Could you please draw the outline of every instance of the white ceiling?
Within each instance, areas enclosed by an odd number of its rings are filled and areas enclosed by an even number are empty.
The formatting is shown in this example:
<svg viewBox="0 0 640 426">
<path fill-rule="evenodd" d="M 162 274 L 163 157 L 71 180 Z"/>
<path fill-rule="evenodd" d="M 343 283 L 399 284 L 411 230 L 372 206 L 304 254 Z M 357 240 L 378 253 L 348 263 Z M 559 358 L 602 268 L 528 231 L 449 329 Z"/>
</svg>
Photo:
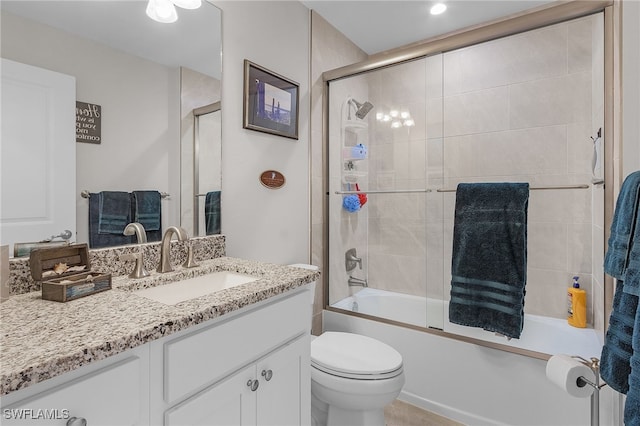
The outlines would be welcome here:
<svg viewBox="0 0 640 426">
<path fill-rule="evenodd" d="M 203 6 L 196 10 L 188 10 L 177 8 L 179 18 L 174 24 L 162 24 L 149 19 L 145 13 L 147 0 L 69 1 L 46 0 L 42 1 L 20 0 L 1 0 L 0 8 L 16 15 L 22 16 L 107 45 L 114 48 L 172 67 L 184 66 L 219 79 L 221 72 L 221 58 L 220 51 L 221 41 L 220 10 L 207 2 L 203 2 Z"/>
<path fill-rule="evenodd" d="M 384 1 L 356 0 L 343 1 L 331 0 L 303 0 L 302 3 L 314 10 L 368 54 L 372 54 L 387 50 L 477 24 L 489 21 L 543 5 L 552 1 L 548 0 L 439 0 L 449 6 L 442 15 L 432 16 L 429 11 L 435 0 L 388 0 Z"/>
<path fill-rule="evenodd" d="M 172 24 L 160 24 L 145 16 L 146 0 L 75 0 L 46 0 L 42 1 L 24 0 L 1 0 L 0 5 L 2 9 L 108 45 L 115 48 L 173 67 L 185 66 L 205 74 L 220 78 L 221 58 L 220 10 L 206 2 L 197 10 L 178 9 L 179 20 Z M 484 22 L 549 3 L 549 0 L 444 0 L 449 8 L 443 15 L 431 16 L 428 10 L 435 0 L 377 0 L 302 0 L 303 4 L 316 11 L 368 54 L 384 51 L 472 25 Z"/>
</svg>

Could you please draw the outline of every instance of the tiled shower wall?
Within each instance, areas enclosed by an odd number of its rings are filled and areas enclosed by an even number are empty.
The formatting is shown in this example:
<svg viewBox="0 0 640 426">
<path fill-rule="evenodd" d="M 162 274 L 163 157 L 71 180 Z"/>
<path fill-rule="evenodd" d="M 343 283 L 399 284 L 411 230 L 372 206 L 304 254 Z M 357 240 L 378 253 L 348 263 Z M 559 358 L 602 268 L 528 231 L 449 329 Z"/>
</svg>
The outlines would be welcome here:
<svg viewBox="0 0 640 426">
<path fill-rule="evenodd" d="M 529 181 L 532 187 L 592 183 L 592 138 L 603 125 L 603 17 L 599 14 L 399 65 L 348 79 L 355 82 L 366 79 L 374 111 L 368 116 L 369 132 L 368 189 L 454 189 L 458 182 Z M 525 309 L 527 313 L 566 318 L 566 289 L 576 274 L 589 295 L 589 322 L 594 322 L 593 306 L 597 306 L 595 325 L 601 329 L 603 234 L 603 193 L 601 185 L 585 189 L 557 190 L 534 190 L 530 192 L 528 238 L 528 277 Z M 455 192 L 433 192 L 418 194 L 371 194 L 368 206 L 368 270 L 369 286 L 423 296 L 448 298 Z M 375 113 L 392 110 L 409 111 L 416 126 L 395 129 L 375 119 Z M 332 288 L 331 301 L 338 299 Z"/>
</svg>

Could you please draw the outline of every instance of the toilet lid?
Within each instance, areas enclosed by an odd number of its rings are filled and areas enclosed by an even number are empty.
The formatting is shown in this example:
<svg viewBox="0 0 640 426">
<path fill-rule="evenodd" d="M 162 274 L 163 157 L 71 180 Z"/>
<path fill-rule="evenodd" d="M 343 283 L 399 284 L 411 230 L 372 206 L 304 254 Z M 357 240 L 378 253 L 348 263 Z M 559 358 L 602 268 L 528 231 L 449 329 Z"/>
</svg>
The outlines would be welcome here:
<svg viewBox="0 0 640 426">
<path fill-rule="evenodd" d="M 402 365 L 402 358 L 399 352 L 390 346 L 375 339 L 356 334 L 337 332 L 325 332 L 311 342 L 311 356 L 312 366 L 328 373 L 343 377 L 363 379 L 378 379 L 394 377 L 401 373 Z"/>
</svg>

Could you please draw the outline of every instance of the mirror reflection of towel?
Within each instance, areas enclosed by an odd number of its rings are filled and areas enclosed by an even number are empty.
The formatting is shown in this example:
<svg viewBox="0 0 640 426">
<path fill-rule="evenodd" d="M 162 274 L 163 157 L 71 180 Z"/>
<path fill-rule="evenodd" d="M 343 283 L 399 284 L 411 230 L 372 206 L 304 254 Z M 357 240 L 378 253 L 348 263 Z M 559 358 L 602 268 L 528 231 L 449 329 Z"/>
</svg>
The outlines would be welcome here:
<svg viewBox="0 0 640 426">
<path fill-rule="evenodd" d="M 141 223 L 145 230 L 148 242 L 160 241 L 162 237 L 161 214 L 161 195 L 159 191 L 153 190 L 148 190 L 144 191 L 133 191 L 131 194 L 131 199 L 134 221 Z"/>
<path fill-rule="evenodd" d="M 221 234 L 221 218 L 220 211 L 221 191 L 211 191 L 206 194 L 205 201 L 205 213 L 206 235 Z"/>
<path fill-rule="evenodd" d="M 124 229 L 131 219 L 131 206 L 129 193 L 117 191 L 103 191 L 98 194 L 99 207 L 98 210 L 98 233 L 103 234 L 117 234 L 122 235 Z"/>
<path fill-rule="evenodd" d="M 91 248 L 98 248 L 116 246 L 135 243 L 134 236 L 126 236 L 122 234 L 124 227 L 124 225 L 120 234 L 110 233 L 99 233 L 100 202 L 101 198 L 99 193 L 90 193 L 89 198 L 89 244 Z M 125 193 L 128 199 L 129 194 Z"/>
<path fill-rule="evenodd" d="M 519 338 L 524 324 L 524 301 L 526 278 L 527 248 L 527 217 L 529 190 L 529 183 L 480 183 L 476 184 L 459 184 L 456 193 L 452 266 L 451 298 L 449 308 L 449 318 L 452 323 L 481 328 L 513 338 Z"/>
<path fill-rule="evenodd" d="M 161 229 L 161 194 L 157 191 L 153 190 L 151 191 L 132 191 L 132 201 L 134 209 L 134 221 L 142 224 L 146 231 L 156 231 Z"/>
</svg>

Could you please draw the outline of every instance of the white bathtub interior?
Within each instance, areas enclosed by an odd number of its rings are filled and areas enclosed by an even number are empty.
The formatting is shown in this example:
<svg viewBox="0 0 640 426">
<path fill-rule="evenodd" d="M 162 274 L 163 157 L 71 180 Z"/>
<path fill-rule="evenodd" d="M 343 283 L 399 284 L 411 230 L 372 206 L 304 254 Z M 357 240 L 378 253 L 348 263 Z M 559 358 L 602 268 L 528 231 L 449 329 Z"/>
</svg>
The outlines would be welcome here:
<svg viewBox="0 0 640 426">
<path fill-rule="evenodd" d="M 536 315 L 525 314 L 523 331 L 520 339 L 509 339 L 478 328 L 461 326 L 448 321 L 448 303 L 439 300 L 369 288 L 365 288 L 346 298 L 330 306 L 347 311 L 356 312 L 379 318 L 383 318 L 423 328 L 429 323 L 429 328 L 441 330 L 450 333 L 510 347 L 551 354 L 565 354 L 581 356 L 586 359 L 600 356 L 602 346 L 598 333 L 592 328 L 577 329 L 571 326 L 564 320 Z"/>
</svg>

